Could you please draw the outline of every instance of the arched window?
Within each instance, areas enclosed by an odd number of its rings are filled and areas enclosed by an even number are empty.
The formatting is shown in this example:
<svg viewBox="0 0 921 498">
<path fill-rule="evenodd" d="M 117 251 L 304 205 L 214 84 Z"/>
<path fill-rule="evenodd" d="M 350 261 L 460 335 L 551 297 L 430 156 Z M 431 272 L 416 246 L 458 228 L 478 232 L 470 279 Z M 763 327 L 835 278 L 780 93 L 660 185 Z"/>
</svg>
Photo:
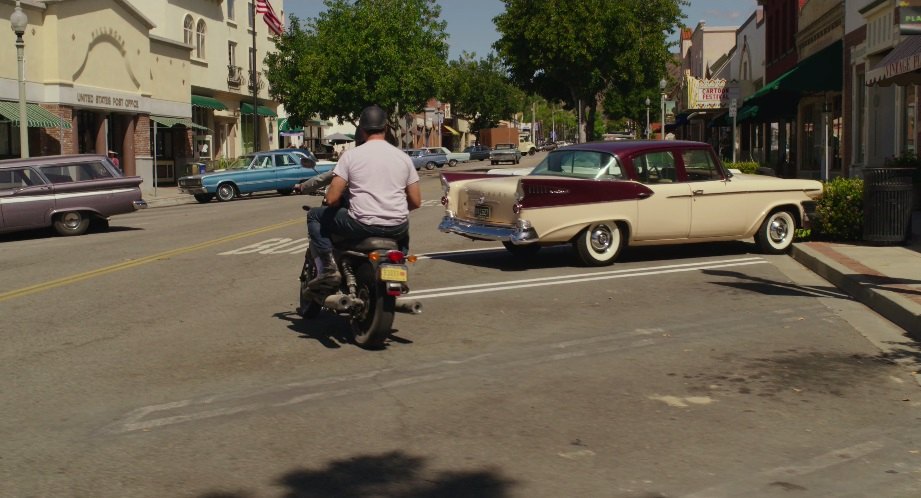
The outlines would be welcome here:
<svg viewBox="0 0 921 498">
<path fill-rule="evenodd" d="M 206 27 L 205 22 L 203 19 L 198 22 L 196 30 L 196 56 L 200 59 L 205 59 L 205 43 Z"/>
<path fill-rule="evenodd" d="M 193 23 L 193 19 L 191 15 L 187 15 L 184 20 L 184 26 L 183 30 L 184 34 L 184 43 L 191 46 L 193 39 L 192 35 Z"/>
</svg>

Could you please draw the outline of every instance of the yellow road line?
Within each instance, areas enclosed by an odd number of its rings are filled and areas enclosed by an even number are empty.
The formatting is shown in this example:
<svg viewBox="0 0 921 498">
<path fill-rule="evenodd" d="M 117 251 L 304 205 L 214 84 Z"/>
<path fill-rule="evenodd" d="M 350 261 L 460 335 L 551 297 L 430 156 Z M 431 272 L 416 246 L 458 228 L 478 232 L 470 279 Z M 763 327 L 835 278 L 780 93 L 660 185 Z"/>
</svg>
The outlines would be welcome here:
<svg viewBox="0 0 921 498">
<path fill-rule="evenodd" d="M 276 224 L 184 247 L 175 249 L 86 272 L 11 291 L 0 293 L 0 302 L 15 298 L 24 296 L 67 285 L 103 275 L 139 266 L 156 261 L 167 259 L 182 254 L 202 249 L 265 232 L 271 231 L 299 223 L 304 223 L 304 218 L 298 218 Z"/>
</svg>

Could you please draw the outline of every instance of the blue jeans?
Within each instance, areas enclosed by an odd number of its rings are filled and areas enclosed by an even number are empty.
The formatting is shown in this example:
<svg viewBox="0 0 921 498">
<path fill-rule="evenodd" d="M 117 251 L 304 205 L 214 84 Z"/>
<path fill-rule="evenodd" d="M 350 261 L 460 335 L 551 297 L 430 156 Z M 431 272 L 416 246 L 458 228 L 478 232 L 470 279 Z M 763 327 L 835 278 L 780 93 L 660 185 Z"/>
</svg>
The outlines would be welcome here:
<svg viewBox="0 0 921 498">
<path fill-rule="evenodd" d="M 382 226 L 366 225 L 355 220 L 348 215 L 348 208 L 324 206 L 309 209 L 307 226 L 311 249 L 313 254 L 318 255 L 332 252 L 333 244 L 330 237 L 334 234 L 350 242 L 356 242 L 369 237 L 382 237 L 396 239 L 404 253 L 408 252 L 409 230 L 409 221 L 393 226 Z"/>
</svg>

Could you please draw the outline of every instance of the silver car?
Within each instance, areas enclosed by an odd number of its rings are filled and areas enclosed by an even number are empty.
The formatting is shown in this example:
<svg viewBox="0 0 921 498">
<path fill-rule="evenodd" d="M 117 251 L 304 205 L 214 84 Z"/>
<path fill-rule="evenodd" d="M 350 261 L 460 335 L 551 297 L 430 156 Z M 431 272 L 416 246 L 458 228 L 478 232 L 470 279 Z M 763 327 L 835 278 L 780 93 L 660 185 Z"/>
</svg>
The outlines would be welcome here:
<svg viewBox="0 0 921 498">
<path fill-rule="evenodd" d="M 108 217 L 148 207 L 140 191 L 141 177 L 123 177 L 105 155 L 64 155 L 0 161 L 0 233 L 42 228 L 53 226 L 59 235 L 80 235 L 86 232 L 92 222 L 103 228 L 108 228 Z"/>
</svg>

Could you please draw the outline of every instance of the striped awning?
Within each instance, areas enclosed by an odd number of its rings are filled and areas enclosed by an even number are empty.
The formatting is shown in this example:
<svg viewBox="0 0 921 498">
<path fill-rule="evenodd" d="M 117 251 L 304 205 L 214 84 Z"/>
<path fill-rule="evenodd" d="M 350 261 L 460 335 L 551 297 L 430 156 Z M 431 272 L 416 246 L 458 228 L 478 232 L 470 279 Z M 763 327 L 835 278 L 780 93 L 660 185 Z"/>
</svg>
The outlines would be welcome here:
<svg viewBox="0 0 921 498">
<path fill-rule="evenodd" d="M 155 122 L 168 127 L 172 127 L 176 125 L 181 125 L 192 128 L 211 131 L 206 127 L 196 124 L 189 118 L 181 118 L 150 115 L 150 119 Z"/>
<path fill-rule="evenodd" d="M 275 111 L 267 107 L 260 105 L 257 109 L 256 113 L 260 116 L 267 117 L 277 117 Z M 240 107 L 240 114 L 253 114 L 253 104 L 245 102 L 241 102 Z"/>
<path fill-rule="evenodd" d="M 195 95 L 191 95 L 191 102 L 192 106 L 215 110 L 226 110 L 227 108 L 223 103 L 216 99 L 210 97 Z"/>
<path fill-rule="evenodd" d="M 37 128 L 58 128 L 71 129 L 71 123 L 55 115 L 49 111 L 36 104 L 31 103 L 27 103 L 26 115 L 28 127 Z M 0 117 L 11 122 L 18 127 L 19 124 L 19 103 L 12 101 L 0 101 Z"/>
</svg>

